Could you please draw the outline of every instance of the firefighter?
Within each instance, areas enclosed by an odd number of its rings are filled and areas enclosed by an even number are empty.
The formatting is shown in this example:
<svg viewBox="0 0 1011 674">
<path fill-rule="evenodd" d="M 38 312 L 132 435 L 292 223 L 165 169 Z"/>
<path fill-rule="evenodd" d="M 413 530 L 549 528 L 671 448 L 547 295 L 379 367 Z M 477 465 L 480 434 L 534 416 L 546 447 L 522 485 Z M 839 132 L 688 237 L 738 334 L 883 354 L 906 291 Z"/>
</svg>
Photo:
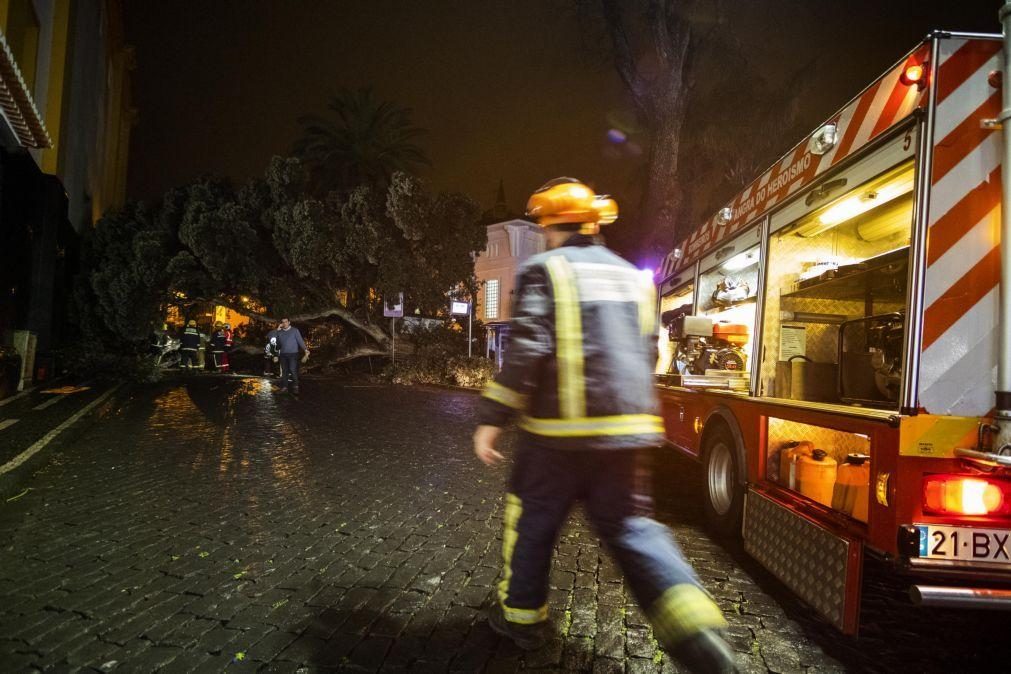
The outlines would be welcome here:
<svg viewBox="0 0 1011 674">
<path fill-rule="evenodd" d="M 506 496 L 503 543 L 504 574 L 488 616 L 490 627 L 526 650 L 543 644 L 551 556 L 560 529 L 573 503 L 582 501 L 589 518 L 626 575 L 630 589 L 651 622 L 658 642 L 691 671 L 736 671 L 733 654 L 718 632 L 727 622 L 682 555 L 669 530 L 651 517 L 650 473 L 645 464 L 649 451 L 662 443 L 665 435 L 651 376 L 656 359 L 653 280 L 598 243 L 599 227 L 617 219 L 617 204 L 572 178 L 557 178 L 533 193 L 526 210 L 544 228 L 548 250 L 530 258 L 518 271 L 509 344 L 502 369 L 483 391 L 474 438 L 474 453 L 489 466 L 504 458 L 494 448 L 502 427 L 518 414 L 520 432 Z"/>
<path fill-rule="evenodd" d="M 230 367 L 229 354 L 233 345 L 233 332 L 230 324 L 226 322 L 223 326 L 223 344 L 224 350 L 221 357 L 221 371 L 226 373 L 230 371 Z"/>
<path fill-rule="evenodd" d="M 264 352 L 264 376 L 277 376 L 277 371 L 280 353 L 277 341 L 277 330 L 281 328 L 279 323 L 278 326 L 268 332 Z"/>
<path fill-rule="evenodd" d="M 225 342 L 226 340 L 223 325 L 220 321 L 214 323 L 214 331 L 212 334 L 210 342 L 210 349 L 212 357 L 212 366 L 215 371 L 223 371 L 223 364 L 225 352 Z"/>
<path fill-rule="evenodd" d="M 180 355 L 180 367 L 185 370 L 192 370 L 197 362 L 197 353 L 200 346 L 200 334 L 196 326 L 196 320 L 189 320 L 181 336 Z"/>
</svg>

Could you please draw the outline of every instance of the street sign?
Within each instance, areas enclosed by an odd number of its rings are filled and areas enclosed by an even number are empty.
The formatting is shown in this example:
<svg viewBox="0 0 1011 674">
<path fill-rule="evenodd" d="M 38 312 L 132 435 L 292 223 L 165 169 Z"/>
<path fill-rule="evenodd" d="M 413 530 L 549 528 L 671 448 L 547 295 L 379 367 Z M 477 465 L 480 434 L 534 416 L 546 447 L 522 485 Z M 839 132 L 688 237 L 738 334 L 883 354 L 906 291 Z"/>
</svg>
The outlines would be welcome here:
<svg viewBox="0 0 1011 674">
<path fill-rule="evenodd" d="M 384 317 L 396 318 L 404 316 L 404 307 L 403 294 L 402 292 L 390 298 L 385 298 L 384 303 Z"/>
<path fill-rule="evenodd" d="M 469 315 L 470 311 L 470 306 L 469 302 L 463 302 L 453 301 L 451 304 L 451 315 Z"/>
</svg>

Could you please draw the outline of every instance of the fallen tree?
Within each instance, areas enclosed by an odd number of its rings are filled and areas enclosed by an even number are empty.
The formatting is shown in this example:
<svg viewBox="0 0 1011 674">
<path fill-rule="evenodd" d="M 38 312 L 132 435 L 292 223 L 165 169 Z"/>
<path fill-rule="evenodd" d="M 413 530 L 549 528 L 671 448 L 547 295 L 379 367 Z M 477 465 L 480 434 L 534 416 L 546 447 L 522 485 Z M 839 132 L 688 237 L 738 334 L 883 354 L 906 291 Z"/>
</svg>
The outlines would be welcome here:
<svg viewBox="0 0 1011 674">
<path fill-rule="evenodd" d="M 185 319 L 207 303 L 227 306 L 260 323 L 275 323 L 283 316 L 303 325 L 337 321 L 347 332 L 345 359 L 386 351 L 388 338 L 380 299 L 403 291 L 407 305 L 427 313 L 446 307 L 448 289 L 463 288 L 466 294 L 475 291 L 472 253 L 484 244 L 484 230 L 477 225 L 479 209 L 471 199 L 458 193 L 430 193 L 418 178 L 397 172 L 383 188 L 363 185 L 349 192 L 317 197 L 309 192 L 306 172 L 299 159 L 274 157 L 262 177 L 236 188 L 223 179 L 205 178 L 168 192 L 156 205 L 130 204 L 121 211 L 105 215 L 97 224 L 87 245 L 77 303 L 79 324 L 86 336 L 116 348 L 123 344 L 139 351 L 153 328 L 160 325 L 168 306 L 178 306 Z"/>
</svg>

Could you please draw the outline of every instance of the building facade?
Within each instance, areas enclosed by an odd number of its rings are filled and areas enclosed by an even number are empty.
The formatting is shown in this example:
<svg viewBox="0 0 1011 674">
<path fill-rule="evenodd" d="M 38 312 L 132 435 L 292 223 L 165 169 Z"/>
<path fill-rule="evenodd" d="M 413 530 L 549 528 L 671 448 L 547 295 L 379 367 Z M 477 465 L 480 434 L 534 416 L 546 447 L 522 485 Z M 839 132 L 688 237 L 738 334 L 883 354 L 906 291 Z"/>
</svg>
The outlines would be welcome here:
<svg viewBox="0 0 1011 674">
<path fill-rule="evenodd" d="M 522 263 L 531 256 L 545 249 L 544 235 L 539 226 L 523 219 L 511 219 L 487 225 L 487 240 L 485 249 L 477 255 L 475 262 L 475 274 L 479 283 L 478 299 L 475 316 L 484 323 L 486 331 L 486 354 L 500 363 L 507 334 L 508 321 L 511 315 L 516 273 Z"/>
<path fill-rule="evenodd" d="M 0 363 L 6 368 L 0 384 L 0 398 L 10 387 L 10 367 L 15 358 L 19 363 L 17 388 L 34 379 L 51 377 L 70 301 L 71 281 L 76 273 L 80 233 L 91 226 L 105 210 L 124 204 L 126 160 L 134 114 L 130 97 L 130 73 L 133 67 L 133 53 L 124 41 L 121 3 L 117 0 L 0 0 L 0 259 Z"/>
</svg>

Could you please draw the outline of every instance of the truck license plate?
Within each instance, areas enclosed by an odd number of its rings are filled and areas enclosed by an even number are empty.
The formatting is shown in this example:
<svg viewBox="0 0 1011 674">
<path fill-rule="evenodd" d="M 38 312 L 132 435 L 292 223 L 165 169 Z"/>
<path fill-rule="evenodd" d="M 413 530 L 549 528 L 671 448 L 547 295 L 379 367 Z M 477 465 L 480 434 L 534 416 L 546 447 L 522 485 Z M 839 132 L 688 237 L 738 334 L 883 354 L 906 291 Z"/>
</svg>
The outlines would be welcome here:
<svg viewBox="0 0 1011 674">
<path fill-rule="evenodd" d="M 932 525 L 916 525 L 919 532 L 919 558 L 974 562 L 997 563 L 1011 565 L 1011 530 L 1004 530 Z"/>
</svg>

